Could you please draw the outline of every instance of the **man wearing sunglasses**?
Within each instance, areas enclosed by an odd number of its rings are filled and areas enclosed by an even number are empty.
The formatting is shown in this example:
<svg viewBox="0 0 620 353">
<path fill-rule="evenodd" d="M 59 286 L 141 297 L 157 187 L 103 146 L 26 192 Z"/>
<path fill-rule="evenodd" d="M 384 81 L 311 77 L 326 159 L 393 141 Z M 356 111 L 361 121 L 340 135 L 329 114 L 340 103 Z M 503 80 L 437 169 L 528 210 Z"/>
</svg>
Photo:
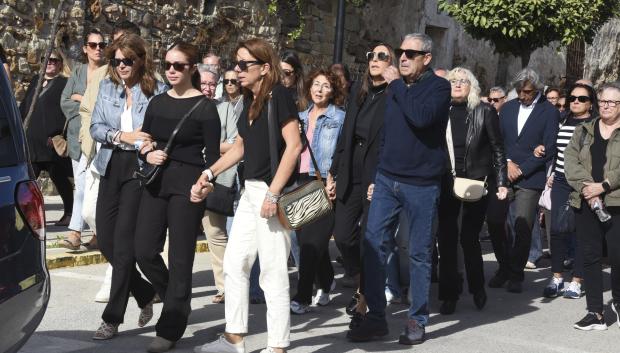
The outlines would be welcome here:
<svg viewBox="0 0 620 353">
<path fill-rule="evenodd" d="M 430 67 L 432 44 L 431 38 L 424 34 L 414 33 L 405 36 L 401 45 L 395 52 L 399 67 L 391 66 L 385 69 L 383 75 L 387 82 L 385 115 L 382 140 L 364 241 L 364 271 L 365 285 L 364 289 L 369 311 L 363 322 L 348 332 L 347 337 L 354 341 L 367 341 L 380 338 L 388 334 L 388 327 L 385 316 L 386 300 L 384 289 L 386 281 L 386 245 L 395 234 L 400 212 L 405 212 L 409 218 L 408 241 L 409 256 L 412 260 L 409 265 L 411 302 L 406 325 L 399 339 L 399 343 L 409 345 L 423 343 L 425 338 L 425 329 L 429 316 L 429 294 L 431 277 L 432 247 L 433 238 L 432 224 L 436 214 L 441 178 L 448 162 L 444 148 L 451 89 L 449 81 L 437 76 Z"/>
<path fill-rule="evenodd" d="M 489 91 L 489 95 L 487 98 L 487 102 L 495 108 L 497 112 L 499 112 L 506 101 L 506 92 L 503 88 L 499 86 L 494 86 L 496 87 L 492 87 Z"/>
</svg>

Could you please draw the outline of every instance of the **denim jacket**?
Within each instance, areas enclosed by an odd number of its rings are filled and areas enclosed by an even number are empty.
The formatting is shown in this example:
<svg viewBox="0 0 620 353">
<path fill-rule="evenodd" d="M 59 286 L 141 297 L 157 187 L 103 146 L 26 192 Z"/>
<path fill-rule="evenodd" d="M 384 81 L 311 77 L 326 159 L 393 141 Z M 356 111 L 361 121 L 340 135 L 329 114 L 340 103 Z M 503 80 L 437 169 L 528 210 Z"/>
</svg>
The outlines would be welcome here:
<svg viewBox="0 0 620 353">
<path fill-rule="evenodd" d="M 326 178 L 332 162 L 332 158 L 335 151 L 336 145 L 344 122 L 345 112 L 331 103 L 324 114 L 318 117 L 312 138 L 311 147 L 320 170 L 321 176 Z M 299 113 L 300 118 L 303 124 L 303 131 L 307 131 L 309 113 L 312 108 L 312 104 L 307 110 Z M 309 172 L 310 176 L 316 174 L 314 166 L 310 161 Z"/>
<path fill-rule="evenodd" d="M 95 141 L 101 143 L 101 147 L 94 157 L 93 162 L 95 168 L 101 175 L 105 175 L 106 169 L 111 158 L 114 147 L 112 140 L 115 134 L 121 128 L 121 116 L 125 106 L 125 101 L 126 97 L 122 85 L 117 85 L 108 78 L 101 81 L 99 91 L 93 112 L 90 128 L 90 133 Z M 143 124 L 145 112 L 151 97 L 147 98 L 142 91 L 139 84 L 135 84 L 131 89 L 133 99 L 131 108 L 132 118 L 132 127 L 134 131 Z M 153 96 L 157 95 L 166 91 L 168 86 L 158 81 Z"/>
</svg>

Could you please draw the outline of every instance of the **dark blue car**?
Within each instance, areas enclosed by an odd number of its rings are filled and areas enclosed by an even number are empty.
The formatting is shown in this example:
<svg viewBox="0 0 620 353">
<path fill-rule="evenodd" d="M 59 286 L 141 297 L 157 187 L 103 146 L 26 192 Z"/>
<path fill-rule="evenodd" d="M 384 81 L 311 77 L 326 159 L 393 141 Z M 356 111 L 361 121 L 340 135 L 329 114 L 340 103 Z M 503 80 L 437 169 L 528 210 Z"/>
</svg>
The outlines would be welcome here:
<svg viewBox="0 0 620 353">
<path fill-rule="evenodd" d="M 45 217 L 43 197 L 35 180 L 29 162 L 27 145 L 19 111 L 5 72 L 0 65 L 0 352 L 16 352 L 22 347 L 40 323 L 46 310 L 50 293 L 50 281 L 45 259 Z"/>
</svg>

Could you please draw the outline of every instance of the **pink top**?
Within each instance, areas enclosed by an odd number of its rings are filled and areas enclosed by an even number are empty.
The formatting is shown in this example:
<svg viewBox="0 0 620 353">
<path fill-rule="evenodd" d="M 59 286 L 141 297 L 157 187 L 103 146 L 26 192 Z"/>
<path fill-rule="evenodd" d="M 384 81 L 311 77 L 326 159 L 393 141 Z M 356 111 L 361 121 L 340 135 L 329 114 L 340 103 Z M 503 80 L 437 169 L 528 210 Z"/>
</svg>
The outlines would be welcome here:
<svg viewBox="0 0 620 353">
<path fill-rule="evenodd" d="M 300 168 L 299 172 L 302 173 L 308 174 L 311 162 L 311 158 L 310 154 L 309 149 L 306 148 L 301 154 L 300 159 Z M 312 142 L 314 130 L 316 123 L 312 126 L 308 123 L 309 126 L 306 133 L 307 139 L 309 144 L 313 143 Z"/>
</svg>

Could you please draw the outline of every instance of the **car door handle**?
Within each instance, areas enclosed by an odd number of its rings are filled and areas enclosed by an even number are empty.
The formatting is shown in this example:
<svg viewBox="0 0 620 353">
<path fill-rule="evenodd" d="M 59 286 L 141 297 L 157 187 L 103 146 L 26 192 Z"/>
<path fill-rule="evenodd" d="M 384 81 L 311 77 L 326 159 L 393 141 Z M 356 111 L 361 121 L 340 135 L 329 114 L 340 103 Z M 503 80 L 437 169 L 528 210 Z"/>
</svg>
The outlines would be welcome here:
<svg viewBox="0 0 620 353">
<path fill-rule="evenodd" d="M 0 178 L 0 183 L 4 183 L 9 182 L 12 180 L 10 176 L 3 176 L 1 177 Z"/>
</svg>

